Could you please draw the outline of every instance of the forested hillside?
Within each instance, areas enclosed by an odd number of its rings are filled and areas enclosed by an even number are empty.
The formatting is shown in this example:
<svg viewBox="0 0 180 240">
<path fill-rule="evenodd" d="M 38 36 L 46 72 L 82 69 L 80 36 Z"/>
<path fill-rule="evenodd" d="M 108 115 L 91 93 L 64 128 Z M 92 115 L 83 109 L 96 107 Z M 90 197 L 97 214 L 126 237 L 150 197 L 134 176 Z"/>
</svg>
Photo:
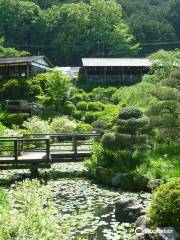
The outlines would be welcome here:
<svg viewBox="0 0 180 240">
<path fill-rule="evenodd" d="M 54 64 L 68 65 L 70 64 L 79 65 L 81 57 L 94 57 L 105 56 L 107 57 L 144 56 L 157 50 L 163 48 L 167 50 L 178 48 L 180 45 L 180 32 L 179 28 L 180 22 L 180 1 L 178 0 L 117 0 L 94 0 L 90 1 L 66 0 L 0 0 L 0 35 L 5 38 L 5 46 L 28 51 L 34 54 L 46 54 Z"/>
</svg>

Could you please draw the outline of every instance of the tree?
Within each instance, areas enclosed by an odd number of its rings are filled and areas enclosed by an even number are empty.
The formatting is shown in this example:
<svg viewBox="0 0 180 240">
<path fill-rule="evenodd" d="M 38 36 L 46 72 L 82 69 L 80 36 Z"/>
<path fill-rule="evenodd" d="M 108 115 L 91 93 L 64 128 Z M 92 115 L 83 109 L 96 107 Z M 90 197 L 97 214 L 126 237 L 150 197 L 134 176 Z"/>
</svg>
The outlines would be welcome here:
<svg viewBox="0 0 180 240">
<path fill-rule="evenodd" d="M 134 44 L 133 37 L 130 33 L 127 24 L 125 23 L 121 6 L 117 4 L 115 0 L 108 1 L 93 0 L 88 4 L 81 2 L 77 4 L 65 4 L 61 7 L 57 6 L 50 9 L 45 13 L 46 23 L 49 29 L 49 31 L 56 34 L 54 38 L 51 35 L 51 46 L 54 46 L 51 53 L 57 57 L 57 53 L 62 56 L 63 61 L 73 64 L 76 64 L 80 62 L 81 57 L 88 56 L 123 56 L 135 54 L 138 49 L 138 45 Z"/>
<path fill-rule="evenodd" d="M 25 51 L 19 51 L 14 48 L 5 48 L 4 45 L 4 38 L 0 37 L 0 58 L 13 57 L 20 57 L 29 55 L 29 53 Z"/>
<path fill-rule="evenodd" d="M 45 85 L 44 92 L 40 93 L 42 94 L 38 96 L 37 97 L 42 104 L 47 107 L 52 111 L 56 111 L 61 112 L 63 111 L 63 106 L 68 94 L 69 89 L 70 85 L 70 79 L 60 72 L 55 70 L 54 70 L 47 73 L 38 75 L 38 79 L 42 82 L 44 80 Z"/>
<path fill-rule="evenodd" d="M 38 17 L 40 14 L 40 7 L 35 4 L 31 2 L 27 2 L 16 0 L 0 0 L 0 23 L 1 21 L 0 27 L 0 31 L 5 38 L 8 43 L 11 44 L 29 45 L 33 43 L 33 39 L 37 37 L 40 30 L 40 29 L 36 30 L 36 24 Z"/>
</svg>

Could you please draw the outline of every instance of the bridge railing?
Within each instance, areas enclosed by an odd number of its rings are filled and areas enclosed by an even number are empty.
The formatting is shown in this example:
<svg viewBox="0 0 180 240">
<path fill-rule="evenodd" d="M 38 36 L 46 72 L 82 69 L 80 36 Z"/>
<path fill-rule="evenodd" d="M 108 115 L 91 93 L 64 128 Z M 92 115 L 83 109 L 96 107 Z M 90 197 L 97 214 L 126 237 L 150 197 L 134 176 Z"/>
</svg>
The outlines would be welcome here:
<svg viewBox="0 0 180 240">
<path fill-rule="evenodd" d="M 7 137 L 1 137 L 0 140 L 0 156 L 1 160 L 8 160 L 9 158 L 13 158 L 13 160 L 18 161 L 20 156 L 24 153 L 30 152 L 31 153 L 41 152 L 45 152 L 45 160 L 50 160 L 50 140 L 48 137 L 44 138 L 33 138 L 27 139 L 16 137 L 9 138 Z"/>
<path fill-rule="evenodd" d="M 85 151 L 92 150 L 93 143 L 94 139 L 99 139 L 100 135 L 99 133 L 61 133 L 51 134 L 47 133 L 49 134 L 26 134 L 25 133 L 24 138 L 28 138 L 37 137 L 35 138 L 42 137 L 49 137 L 50 139 L 50 151 L 53 152 L 74 152 L 75 154 L 79 151 Z"/>
</svg>

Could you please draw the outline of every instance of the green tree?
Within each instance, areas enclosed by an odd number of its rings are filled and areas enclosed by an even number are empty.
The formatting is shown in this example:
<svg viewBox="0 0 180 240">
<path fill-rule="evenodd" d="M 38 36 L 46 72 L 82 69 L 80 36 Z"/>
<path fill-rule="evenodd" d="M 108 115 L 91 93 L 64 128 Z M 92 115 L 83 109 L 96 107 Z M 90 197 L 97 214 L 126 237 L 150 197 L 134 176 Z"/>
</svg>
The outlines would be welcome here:
<svg viewBox="0 0 180 240">
<path fill-rule="evenodd" d="M 41 74 L 38 76 L 39 80 L 40 81 L 45 79 L 44 93 L 43 91 L 42 94 L 38 96 L 37 97 L 41 103 L 48 107 L 49 109 L 53 111 L 57 111 L 62 112 L 63 110 L 64 103 L 68 95 L 68 93 L 70 85 L 70 79 L 60 72 L 55 70 L 53 70 L 48 73 L 44 74 Z"/>
<path fill-rule="evenodd" d="M 19 51 L 14 48 L 8 48 L 4 47 L 4 38 L 2 37 L 0 37 L 0 58 L 13 57 L 20 57 L 29 55 L 29 53 L 25 51 Z"/>
</svg>

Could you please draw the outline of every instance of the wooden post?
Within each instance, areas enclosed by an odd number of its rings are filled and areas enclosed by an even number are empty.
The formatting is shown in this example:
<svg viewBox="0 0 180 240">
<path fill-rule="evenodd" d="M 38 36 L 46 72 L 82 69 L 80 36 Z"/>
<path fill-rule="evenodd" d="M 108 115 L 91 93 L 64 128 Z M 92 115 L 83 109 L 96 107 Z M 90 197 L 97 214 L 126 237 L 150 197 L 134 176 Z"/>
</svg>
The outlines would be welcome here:
<svg viewBox="0 0 180 240">
<path fill-rule="evenodd" d="M 16 162 L 18 159 L 18 141 L 16 138 L 14 141 L 14 156 Z"/>
<path fill-rule="evenodd" d="M 46 158 L 48 162 L 50 159 L 50 138 L 48 137 L 46 137 Z"/>
<path fill-rule="evenodd" d="M 31 179 L 33 179 L 38 178 L 39 172 L 38 173 L 38 169 L 36 165 L 37 164 L 32 164 L 31 167 L 30 171 L 31 169 Z"/>
<path fill-rule="evenodd" d="M 77 157 L 77 140 L 75 136 L 73 136 L 72 141 L 74 154 L 74 158 L 76 161 Z"/>
</svg>

